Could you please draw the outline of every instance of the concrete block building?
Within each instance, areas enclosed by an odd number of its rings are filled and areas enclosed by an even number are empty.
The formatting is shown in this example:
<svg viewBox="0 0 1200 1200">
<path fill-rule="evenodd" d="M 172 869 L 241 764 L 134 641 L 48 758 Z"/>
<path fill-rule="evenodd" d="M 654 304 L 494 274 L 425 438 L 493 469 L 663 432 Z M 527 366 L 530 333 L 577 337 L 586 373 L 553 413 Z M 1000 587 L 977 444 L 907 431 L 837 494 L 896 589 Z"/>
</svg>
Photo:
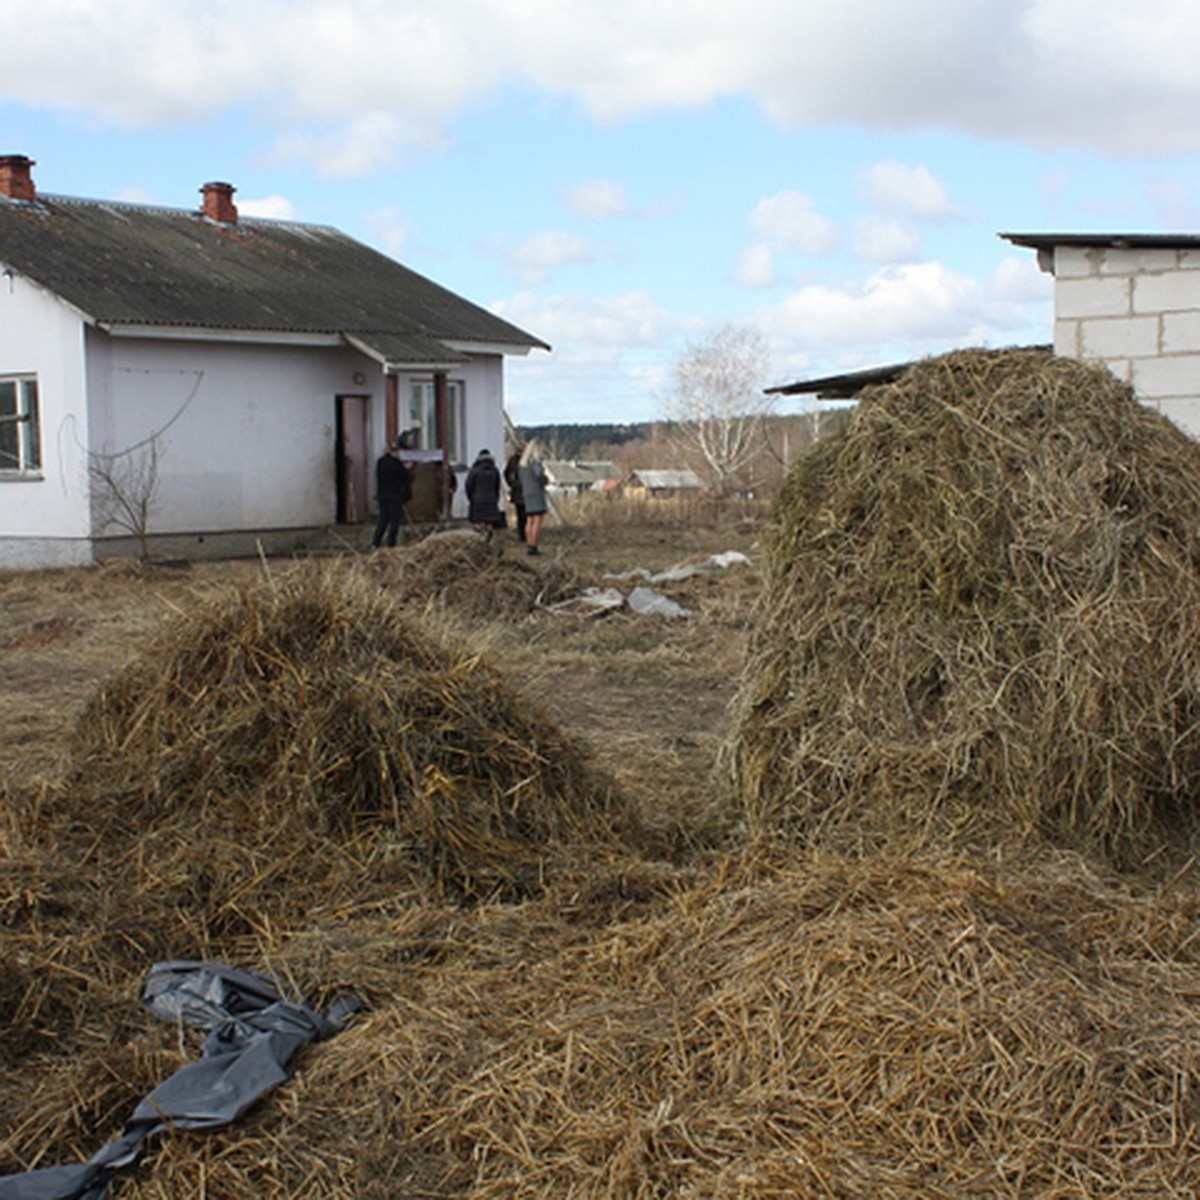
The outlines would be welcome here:
<svg viewBox="0 0 1200 1200">
<path fill-rule="evenodd" d="M 1061 356 L 1100 361 L 1132 386 L 1139 400 L 1159 410 L 1192 435 L 1200 437 L 1200 236 L 1177 234 L 1008 234 L 1000 235 L 1013 244 L 1036 250 L 1041 268 L 1055 277 L 1054 351 Z"/>
</svg>

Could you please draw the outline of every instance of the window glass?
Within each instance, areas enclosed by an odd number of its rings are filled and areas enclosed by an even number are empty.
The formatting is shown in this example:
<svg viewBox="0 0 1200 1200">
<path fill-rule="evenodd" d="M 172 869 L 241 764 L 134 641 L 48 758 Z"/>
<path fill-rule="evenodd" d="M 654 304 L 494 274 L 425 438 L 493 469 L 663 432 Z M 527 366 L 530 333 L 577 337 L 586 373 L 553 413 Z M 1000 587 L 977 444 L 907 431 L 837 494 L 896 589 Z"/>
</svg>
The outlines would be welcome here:
<svg viewBox="0 0 1200 1200">
<path fill-rule="evenodd" d="M 27 439 L 25 469 L 41 469 L 40 422 L 38 403 L 37 384 L 35 379 L 24 380 L 24 388 L 26 396 L 26 412 L 29 418 L 26 425 Z"/>
<path fill-rule="evenodd" d="M 16 421 L 17 411 L 16 404 L 17 390 L 15 381 L 0 379 L 0 470 L 12 470 L 19 469 L 19 425 Z"/>
<path fill-rule="evenodd" d="M 414 447 L 421 449 L 434 449 L 437 444 L 436 402 L 434 382 L 430 380 L 410 380 L 407 427 L 415 430 Z M 462 464 L 466 460 L 465 432 L 465 399 L 463 381 L 450 380 L 447 385 L 448 451 L 451 461 Z"/>
<path fill-rule="evenodd" d="M 36 380 L 31 377 L 0 378 L 0 471 L 9 472 L 31 471 L 39 469 L 41 464 L 40 431 Z"/>
</svg>

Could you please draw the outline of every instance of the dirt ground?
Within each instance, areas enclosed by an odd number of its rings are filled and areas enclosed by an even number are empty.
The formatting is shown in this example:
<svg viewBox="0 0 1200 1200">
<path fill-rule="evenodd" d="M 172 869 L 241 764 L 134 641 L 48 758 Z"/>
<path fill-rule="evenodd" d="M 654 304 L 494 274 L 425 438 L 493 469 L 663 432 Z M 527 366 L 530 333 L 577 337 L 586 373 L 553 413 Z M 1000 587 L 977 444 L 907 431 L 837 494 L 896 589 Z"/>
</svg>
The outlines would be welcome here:
<svg viewBox="0 0 1200 1200">
<path fill-rule="evenodd" d="M 563 728 L 582 737 L 630 794 L 643 802 L 649 814 L 673 826 L 701 820 L 712 796 L 711 768 L 741 666 L 748 612 L 757 587 L 757 568 L 738 564 L 721 573 L 656 588 L 694 613 L 685 620 L 636 615 L 627 609 L 599 617 L 539 611 L 520 621 L 477 622 L 446 611 L 435 615 L 452 633 L 476 643 L 519 688 L 538 698 Z M 84 569 L 0 573 L 0 729 L 0 774 L 10 791 L 35 788 L 54 775 L 65 740 L 96 687 L 135 655 L 149 634 L 202 597 L 267 572 L 284 572 L 297 564 L 286 560 L 242 560 L 162 566 L 115 562 Z M 549 529 L 544 535 L 542 565 L 563 560 L 599 587 L 612 584 L 605 576 L 641 567 L 654 573 L 730 550 L 755 555 L 755 531 L 745 524 L 721 528 L 619 525 Z M 502 542 L 505 554 L 523 558 L 523 548 L 510 532 Z"/>
</svg>

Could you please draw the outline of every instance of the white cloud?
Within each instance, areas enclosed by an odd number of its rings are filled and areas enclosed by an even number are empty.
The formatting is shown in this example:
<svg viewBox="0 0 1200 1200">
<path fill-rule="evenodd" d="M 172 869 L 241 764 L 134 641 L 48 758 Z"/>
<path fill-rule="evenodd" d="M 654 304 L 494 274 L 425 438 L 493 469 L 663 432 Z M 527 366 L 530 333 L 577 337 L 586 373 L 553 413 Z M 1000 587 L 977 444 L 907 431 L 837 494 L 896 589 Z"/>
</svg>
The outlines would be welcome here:
<svg viewBox="0 0 1200 1200">
<path fill-rule="evenodd" d="M 587 264 L 596 260 L 597 253 L 592 244 L 585 238 L 568 232 L 549 230 L 536 233 L 516 243 L 498 246 L 495 252 L 505 263 L 512 275 L 523 285 L 529 286 L 542 282 L 554 269 L 567 265 Z"/>
<path fill-rule="evenodd" d="M 552 355 L 512 359 L 506 366 L 506 394 L 514 418 L 523 423 L 642 420 L 655 406 L 654 397 L 668 377 L 680 336 L 695 329 L 668 312 L 646 291 L 635 290 L 603 299 L 581 293 L 546 295 L 524 291 L 492 306 L 493 311 L 552 344 Z"/>
<path fill-rule="evenodd" d="M 861 281 L 838 286 L 814 285 L 801 288 L 779 304 L 760 311 L 759 322 L 769 337 L 781 345 L 805 348 L 840 346 L 876 347 L 881 353 L 865 357 L 874 361 L 886 356 L 883 348 L 892 347 L 891 353 L 907 357 L 954 345 L 1009 344 L 1027 335 L 1031 299 L 1045 298 L 1045 326 L 1039 340 L 1050 340 L 1049 293 L 1034 283 L 1027 269 L 1014 260 L 985 282 L 955 272 L 935 261 L 884 268 Z"/>
<path fill-rule="evenodd" d="M 391 205 L 366 214 L 366 226 L 374 243 L 390 256 L 398 260 L 402 258 L 412 231 L 407 220 L 399 210 Z"/>
<path fill-rule="evenodd" d="M 776 277 L 773 252 L 770 247 L 762 243 L 756 243 L 747 249 L 740 258 L 735 273 L 735 279 L 742 286 L 753 289 L 762 289 L 772 286 L 776 281 Z"/>
<path fill-rule="evenodd" d="M 249 106 L 275 124 L 283 151 L 316 156 L 336 173 L 353 174 L 394 161 L 408 145 L 427 150 L 459 112 L 506 87 L 528 88 L 578 101 L 600 121 L 616 121 L 655 111 L 703 107 L 724 96 L 746 97 L 787 127 L 839 123 L 889 130 L 942 129 L 982 136 L 1146 154 L 1200 149 L 1200 124 L 1192 118 L 1200 99 L 1200 31 L 1193 0 L 1021 0 L 910 0 L 902 5 L 876 0 L 745 0 L 648 5 L 639 0 L 419 0 L 388 6 L 376 0 L 208 0 L 202 5 L 176 0 L 0 0 L 5 55 L 0 100 L 81 112 L 101 121 L 131 126 L 163 126 Z"/>
<path fill-rule="evenodd" d="M 1049 304 L 1053 299 L 1053 278 L 1038 267 L 1036 253 L 1026 253 L 1005 258 L 992 273 L 987 285 L 989 294 L 1002 304 L 1026 305 L 1030 303 Z"/>
<path fill-rule="evenodd" d="M 258 198 L 235 198 L 239 214 L 243 216 L 287 220 L 295 219 L 295 208 L 291 201 L 282 195 L 275 194 Z"/>
<path fill-rule="evenodd" d="M 320 175 L 336 178 L 357 178 L 403 163 L 412 151 L 433 152 L 447 148 L 447 140 L 438 133 L 401 120 L 389 113 L 377 110 L 357 114 L 340 126 L 317 133 L 295 131 L 281 135 L 273 147 L 272 158 L 277 162 L 301 161 L 310 163 Z"/>
<path fill-rule="evenodd" d="M 897 161 L 885 161 L 874 164 L 860 175 L 860 194 L 870 205 L 887 212 L 897 212 L 914 219 L 939 220 L 955 216 L 945 188 L 941 181 L 924 165 L 913 167 Z"/>
<path fill-rule="evenodd" d="M 596 297 L 581 293 L 546 295 L 523 291 L 493 306 L 493 311 L 522 328 L 531 330 L 554 346 L 557 355 L 605 352 L 629 348 L 653 346 L 679 332 L 680 323 L 647 292 L 635 290 L 612 297 Z"/>
<path fill-rule="evenodd" d="M 800 191 L 785 190 L 760 200 L 754 207 L 749 218 L 750 227 L 762 243 L 774 249 L 793 250 L 810 255 L 823 255 L 832 253 L 837 249 L 838 237 L 834 223 L 814 210 L 812 198 Z"/>
<path fill-rule="evenodd" d="M 149 204 L 153 202 L 153 197 L 144 189 L 135 185 L 119 188 L 114 194 L 113 199 L 124 202 L 135 204 Z"/>
<path fill-rule="evenodd" d="M 605 217 L 629 215 L 631 211 L 623 185 L 607 180 L 593 180 L 573 187 L 567 192 L 566 199 L 568 208 L 586 219 L 592 220 Z"/>
<path fill-rule="evenodd" d="M 852 243 L 855 255 L 862 260 L 884 264 L 893 264 L 915 260 L 919 255 L 921 244 L 920 234 L 909 222 L 893 218 L 871 217 L 858 222 L 854 227 Z"/>
</svg>

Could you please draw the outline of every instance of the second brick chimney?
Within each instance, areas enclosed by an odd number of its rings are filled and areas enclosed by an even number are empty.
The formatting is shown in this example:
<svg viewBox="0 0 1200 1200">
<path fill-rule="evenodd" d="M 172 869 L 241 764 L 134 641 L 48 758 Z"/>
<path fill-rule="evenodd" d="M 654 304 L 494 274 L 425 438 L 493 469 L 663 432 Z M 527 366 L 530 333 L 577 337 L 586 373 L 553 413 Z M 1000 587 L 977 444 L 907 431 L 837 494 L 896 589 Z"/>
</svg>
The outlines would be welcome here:
<svg viewBox="0 0 1200 1200">
<path fill-rule="evenodd" d="M 203 196 L 202 214 L 215 222 L 226 224 L 236 224 L 238 220 L 238 212 L 233 200 L 235 189 L 231 184 L 220 182 L 208 182 L 200 189 Z"/>
<path fill-rule="evenodd" d="M 37 197 L 30 169 L 36 164 L 29 157 L 14 154 L 0 156 L 0 194 L 14 200 L 31 201 Z"/>
</svg>

